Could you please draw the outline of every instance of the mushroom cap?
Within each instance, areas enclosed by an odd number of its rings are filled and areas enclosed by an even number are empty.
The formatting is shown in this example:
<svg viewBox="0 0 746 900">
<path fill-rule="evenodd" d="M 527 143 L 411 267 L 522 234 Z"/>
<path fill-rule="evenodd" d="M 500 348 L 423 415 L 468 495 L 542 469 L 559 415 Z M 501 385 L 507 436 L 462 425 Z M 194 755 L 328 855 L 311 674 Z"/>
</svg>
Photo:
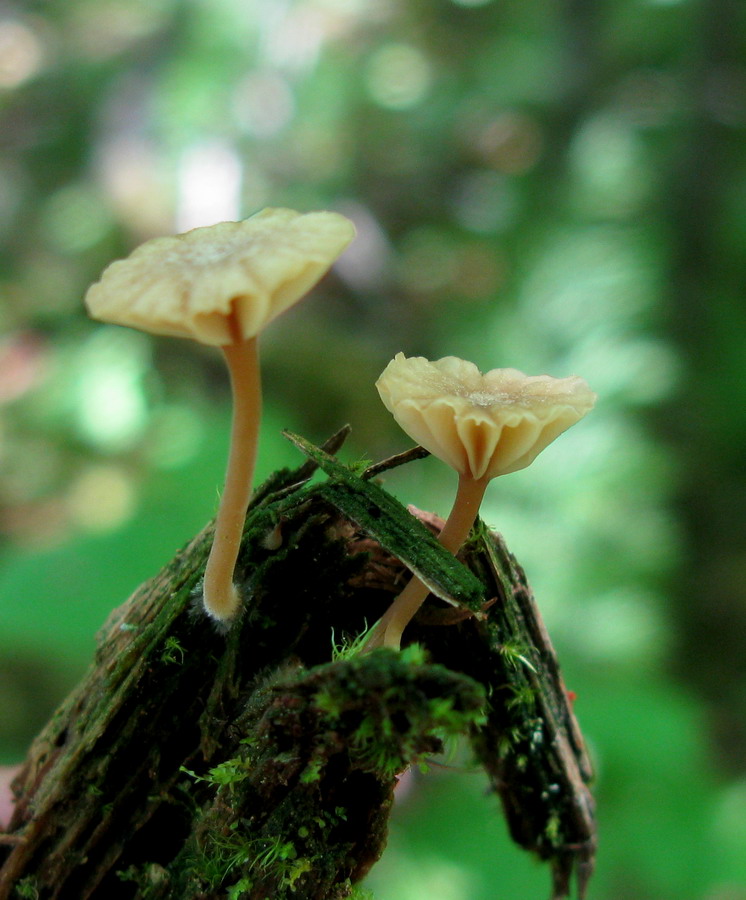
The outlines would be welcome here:
<svg viewBox="0 0 746 900">
<path fill-rule="evenodd" d="M 529 465 L 541 451 L 560 434 L 584 416 L 594 405 L 596 397 L 582 378 L 575 376 L 559 379 L 547 375 L 531 376 L 512 368 L 494 369 L 482 374 L 474 364 L 451 356 L 434 361 L 419 357 L 407 358 L 400 352 L 388 365 L 376 383 L 382 401 L 405 432 L 422 446 L 463 474 L 475 479 L 490 478 L 516 471 Z"/>
<path fill-rule="evenodd" d="M 267 208 L 243 221 L 221 223 L 192 230 L 181 235 L 155 238 L 136 248 L 128 258 L 111 263 L 84 298 L 91 317 L 162 335 L 187 337 L 216 346 L 232 343 L 238 335 L 245 339 L 255 336 L 272 320 L 303 297 L 326 272 L 356 234 L 353 225 L 345 216 L 332 212 L 300 213 L 283 208 Z"/>
</svg>

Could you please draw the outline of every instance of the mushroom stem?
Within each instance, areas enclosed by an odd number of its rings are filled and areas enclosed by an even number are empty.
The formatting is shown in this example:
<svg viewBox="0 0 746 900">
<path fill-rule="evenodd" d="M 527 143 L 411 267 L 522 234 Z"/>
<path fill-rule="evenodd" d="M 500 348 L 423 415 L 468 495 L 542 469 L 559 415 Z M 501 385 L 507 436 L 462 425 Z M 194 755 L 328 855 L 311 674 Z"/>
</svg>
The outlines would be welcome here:
<svg viewBox="0 0 746 900">
<path fill-rule="evenodd" d="M 476 519 L 489 479 L 487 478 L 475 479 L 467 474 L 460 474 L 458 488 L 452 510 L 438 538 L 439 542 L 450 552 L 455 555 L 464 543 Z M 364 649 L 371 650 L 381 646 L 399 649 L 402 633 L 428 595 L 430 590 L 417 576 L 413 576 L 378 623 Z"/>
<path fill-rule="evenodd" d="M 240 604 L 240 596 L 233 582 L 233 574 L 239 550 L 247 510 L 251 496 L 261 414 L 261 389 L 257 337 L 253 337 L 222 346 L 229 371 L 234 403 L 229 457 L 224 488 L 216 518 L 213 543 L 205 570 L 203 589 L 204 608 L 211 617 L 224 622 L 233 618 Z"/>
</svg>

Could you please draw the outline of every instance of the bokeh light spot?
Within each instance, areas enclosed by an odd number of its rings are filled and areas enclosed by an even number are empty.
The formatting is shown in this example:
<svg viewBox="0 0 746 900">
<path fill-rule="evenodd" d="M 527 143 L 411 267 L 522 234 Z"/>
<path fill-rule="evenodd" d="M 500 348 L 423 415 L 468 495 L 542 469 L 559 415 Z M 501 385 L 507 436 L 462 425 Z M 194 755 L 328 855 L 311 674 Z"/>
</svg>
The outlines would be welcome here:
<svg viewBox="0 0 746 900">
<path fill-rule="evenodd" d="M 12 19 L 0 20 L 0 88 L 11 89 L 18 87 L 37 74 L 44 62 L 44 51 L 40 40 L 31 28 L 19 21 Z"/>
<path fill-rule="evenodd" d="M 72 5 L 70 38 L 78 50 L 89 59 L 98 60 L 110 58 L 126 50 L 134 44 L 146 38 L 163 26 L 172 10 L 175 0 L 108 0 L 83 0 Z"/>
<path fill-rule="evenodd" d="M 317 63 L 325 38 L 323 18 L 311 4 L 303 3 L 289 3 L 264 0 L 256 5 L 254 10 L 259 28 L 262 53 L 271 65 L 288 72 L 298 74 L 312 70 Z"/>
<path fill-rule="evenodd" d="M 288 82 L 277 73 L 270 70 L 253 72 L 246 76 L 236 89 L 233 100 L 233 112 L 238 123 L 247 133 L 259 138 L 269 138 L 281 132 L 289 123 L 294 115 L 295 107 L 294 97 Z"/>
<path fill-rule="evenodd" d="M 48 351 L 41 338 L 29 331 L 0 337 L 0 406 L 17 400 L 37 385 L 46 374 Z"/>
<path fill-rule="evenodd" d="M 635 131 L 618 118 L 610 115 L 600 114 L 585 122 L 573 141 L 570 154 L 577 181 L 577 193 L 576 202 L 589 212 L 624 215 L 634 211 L 645 198 L 650 187 L 649 172 L 639 139 Z"/>
<path fill-rule="evenodd" d="M 124 329 L 102 328 L 91 337 L 82 349 L 77 389 L 77 419 L 79 432 L 86 441 L 102 451 L 117 452 L 133 445 L 141 435 L 147 422 L 147 406 L 142 384 L 144 370 L 148 360 L 149 339 L 137 332 Z"/>
<path fill-rule="evenodd" d="M 629 404 L 645 404 L 658 403 L 669 398 L 679 383 L 681 372 L 681 363 L 671 346 L 663 341 L 650 336 L 624 337 L 614 334 L 605 335 L 596 333 L 578 344 L 571 353 L 568 362 L 569 368 L 575 371 L 582 371 L 594 388 L 607 401 L 615 395 Z"/>
<path fill-rule="evenodd" d="M 713 825 L 713 834 L 716 844 L 724 849 L 730 859 L 735 861 L 743 858 L 743 848 L 746 844 L 746 778 L 742 778 L 725 786 L 721 792 L 715 814 Z M 724 893 L 726 900 L 730 897 L 742 897 L 746 894 Z"/>
<path fill-rule="evenodd" d="M 335 271 L 348 283 L 358 290 L 376 290 L 386 281 L 391 263 L 391 247 L 387 236 L 372 212 L 366 207 L 359 204 L 347 204 L 339 210 L 353 220 L 357 231 L 356 239 L 334 265 Z"/>
<path fill-rule="evenodd" d="M 509 276 L 510 265 L 507 255 L 500 248 L 484 243 L 474 243 L 463 248 L 458 256 L 458 269 L 454 285 L 458 293 L 468 299 L 478 300 L 493 296 L 503 288 Z"/>
<path fill-rule="evenodd" d="M 72 522 L 78 527 L 90 532 L 104 532 L 118 527 L 130 517 L 135 507 L 135 493 L 132 480 L 120 466 L 103 464 L 89 467 L 73 482 L 68 493 L 67 502 L 68 512 Z"/>
<path fill-rule="evenodd" d="M 66 186 L 55 192 L 49 200 L 43 213 L 42 226 L 46 236 L 52 246 L 63 253 L 74 254 L 89 248 L 103 238 L 111 224 L 111 218 L 108 210 L 99 194 L 90 186 L 82 184 L 73 184 Z"/>
<path fill-rule="evenodd" d="M 383 107 L 394 110 L 404 110 L 413 107 L 423 100 L 431 86 L 432 76 L 431 66 L 423 53 L 418 49 L 407 44 L 393 43 L 379 48 L 368 61 L 366 80 L 369 93 L 374 102 Z"/>
<path fill-rule="evenodd" d="M 109 136 L 99 148 L 98 159 L 99 175 L 108 201 L 113 207 L 118 218 L 136 234 L 146 238 L 169 231 L 172 226 L 172 212 L 170 190 L 153 142 L 126 131 Z"/>
<path fill-rule="evenodd" d="M 499 171 L 510 175 L 521 174 L 531 169 L 540 158 L 542 147 L 542 134 L 536 119 L 518 112 L 507 111 L 493 119 L 484 127 L 477 139 L 479 150 L 485 162 Z"/>
<path fill-rule="evenodd" d="M 399 280 L 407 290 L 428 293 L 450 285 L 456 274 L 457 262 L 453 242 L 448 239 L 446 235 L 435 229 L 427 227 L 421 227 L 407 234 L 402 242 L 397 267 Z"/>
<path fill-rule="evenodd" d="M 594 226 L 575 230 L 559 229 L 552 235 L 523 286 L 525 294 L 525 315 L 545 332 L 561 339 L 569 345 L 587 339 L 592 332 L 605 333 L 626 331 L 635 321 L 642 321 L 647 310 L 653 307 L 658 296 L 653 271 L 648 265 L 645 235 L 632 232 L 623 233 L 611 227 Z"/>
<path fill-rule="evenodd" d="M 476 170 L 464 176 L 456 188 L 454 203 L 456 219 L 462 227 L 477 233 L 498 233 L 504 231 L 514 223 L 519 207 L 519 200 L 517 189 L 505 176 L 489 170 Z"/>
</svg>

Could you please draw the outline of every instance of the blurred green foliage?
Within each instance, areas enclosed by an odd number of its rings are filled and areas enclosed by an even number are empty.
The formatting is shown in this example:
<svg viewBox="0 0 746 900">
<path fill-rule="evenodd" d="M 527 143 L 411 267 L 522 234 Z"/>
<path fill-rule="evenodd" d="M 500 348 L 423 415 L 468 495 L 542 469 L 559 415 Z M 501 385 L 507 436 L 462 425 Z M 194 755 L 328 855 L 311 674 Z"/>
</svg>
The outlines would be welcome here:
<svg viewBox="0 0 746 900">
<path fill-rule="evenodd" d="M 746 896 L 746 626 L 745 348 L 746 172 L 746 6 L 738 0 L 401 0 L 72 0 L 11 2 L 0 7 L 0 755 L 11 762 L 86 665 L 105 614 L 166 561 L 213 513 L 222 476 L 229 415 L 226 376 L 212 350 L 95 324 L 83 315 L 82 294 L 107 263 L 149 237 L 248 214 L 265 205 L 337 209 L 356 219 L 359 237 L 315 295 L 270 329 L 262 341 L 267 402 L 259 475 L 296 458 L 278 431 L 287 426 L 318 441 L 347 420 L 355 429 L 352 453 L 377 458 L 407 445 L 376 398 L 372 383 L 394 353 L 464 356 L 482 366 L 584 376 L 601 397 L 597 410 L 526 469 L 492 486 L 483 511 L 527 568 L 577 698 L 577 712 L 596 753 L 601 841 L 593 899 L 740 900 Z M 509 845 L 495 807 L 475 775 L 438 774 L 407 785 L 386 857 L 370 879 L 380 900 L 543 897 L 544 875 Z M 419 506 L 447 511 L 455 484 L 435 460 L 392 473 L 387 487 Z"/>
</svg>

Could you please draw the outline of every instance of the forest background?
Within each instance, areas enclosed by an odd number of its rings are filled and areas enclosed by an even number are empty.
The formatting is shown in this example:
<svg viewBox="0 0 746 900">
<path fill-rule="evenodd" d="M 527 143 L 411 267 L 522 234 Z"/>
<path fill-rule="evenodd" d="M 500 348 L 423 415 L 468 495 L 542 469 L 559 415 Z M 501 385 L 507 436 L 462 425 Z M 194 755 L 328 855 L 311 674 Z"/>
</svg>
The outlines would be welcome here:
<svg viewBox="0 0 746 900">
<path fill-rule="evenodd" d="M 300 460 L 279 432 L 287 427 L 319 443 L 346 421 L 354 427 L 348 457 L 377 459 L 410 445 L 377 398 L 373 383 L 392 355 L 462 356 L 480 365 L 584 377 L 600 397 L 597 409 L 525 470 L 494 483 L 482 511 L 526 568 L 558 652 L 596 763 L 600 846 L 592 900 L 744 900 L 746 896 L 746 418 L 746 5 L 736 0 L 99 0 L 0 4 L 0 763 L 12 764 L 91 660 L 96 630 L 109 612 L 166 562 L 213 515 L 223 470 L 230 415 L 228 387 L 219 356 L 208 348 L 93 323 L 84 314 L 82 295 L 106 264 L 152 236 L 249 215 L 265 205 L 338 210 L 355 219 L 359 237 L 318 290 L 263 335 L 266 410 L 258 476 Z M 408 778 L 395 812 L 389 849 L 368 881 L 378 900 L 492 900 L 545 896 L 547 874 L 510 843 L 498 807 L 480 775 L 459 764 Z M 385 485 L 404 501 L 444 513 L 456 488 L 450 473 L 431 459 L 391 474 Z"/>
</svg>

